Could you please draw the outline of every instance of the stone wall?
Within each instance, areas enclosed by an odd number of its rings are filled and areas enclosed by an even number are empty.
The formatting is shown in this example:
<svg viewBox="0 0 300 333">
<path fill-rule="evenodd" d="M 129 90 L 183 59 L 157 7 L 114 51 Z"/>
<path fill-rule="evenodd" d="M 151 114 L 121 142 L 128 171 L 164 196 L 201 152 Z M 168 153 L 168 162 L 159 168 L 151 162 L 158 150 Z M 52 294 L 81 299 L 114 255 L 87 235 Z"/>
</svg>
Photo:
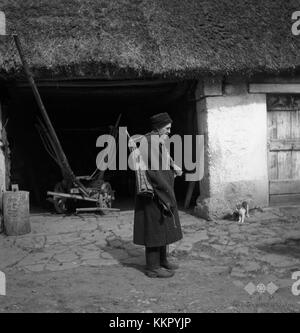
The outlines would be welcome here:
<svg viewBox="0 0 300 333">
<path fill-rule="evenodd" d="M 196 92 L 198 120 L 198 127 L 200 134 L 205 134 L 205 176 L 200 182 L 200 193 L 195 210 L 197 215 L 209 219 L 222 217 L 228 213 L 232 213 L 237 203 L 247 200 L 251 207 L 257 206 L 262 207 L 267 206 L 269 198 L 268 187 L 267 142 L 267 119 L 266 94 L 249 94 L 247 90 L 247 84 L 240 81 L 228 84 L 217 81 L 214 83 L 210 82 L 205 89 L 205 83 L 200 84 Z"/>
</svg>

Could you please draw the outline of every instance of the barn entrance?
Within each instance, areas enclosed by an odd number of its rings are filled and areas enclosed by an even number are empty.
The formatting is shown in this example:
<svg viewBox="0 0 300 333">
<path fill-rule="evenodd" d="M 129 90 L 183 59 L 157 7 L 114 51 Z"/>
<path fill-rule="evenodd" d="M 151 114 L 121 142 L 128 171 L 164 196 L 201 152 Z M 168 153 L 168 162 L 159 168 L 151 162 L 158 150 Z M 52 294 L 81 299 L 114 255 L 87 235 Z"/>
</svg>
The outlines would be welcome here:
<svg viewBox="0 0 300 333">
<path fill-rule="evenodd" d="M 66 156 L 73 171 L 76 176 L 90 175 L 96 170 L 96 158 L 101 149 L 96 147 L 96 140 L 100 135 L 109 133 L 110 127 L 115 125 L 117 118 L 121 115 L 119 126 L 126 126 L 130 134 L 142 134 L 149 131 L 149 117 L 155 113 L 168 112 L 174 121 L 172 131 L 181 135 L 188 134 L 193 134 L 194 101 L 190 98 L 194 86 L 193 82 L 187 81 L 182 82 L 150 81 L 133 81 L 103 82 L 87 80 L 78 81 L 38 81 L 38 87 L 49 116 L 56 131 Z M 9 87 L 10 97 L 7 107 L 9 120 L 7 126 L 8 136 L 11 152 L 11 184 L 18 184 L 20 189 L 30 191 L 31 205 L 34 209 L 52 209 L 52 204 L 47 201 L 46 191 L 53 191 L 55 186 L 62 178 L 61 171 L 46 150 L 36 128 L 37 120 L 40 114 L 31 91 L 27 83 L 18 83 Z M 115 193 L 114 207 L 122 209 L 132 209 L 134 204 L 135 176 L 133 171 L 112 171 L 108 170 L 103 178 L 110 183 Z M 176 181 L 175 189 L 179 202 L 183 202 L 188 185 L 179 177 Z"/>
<path fill-rule="evenodd" d="M 268 126 L 269 181 L 270 205 L 291 204 L 300 204 L 300 95 L 296 95 L 272 94 L 267 96 Z"/>
</svg>

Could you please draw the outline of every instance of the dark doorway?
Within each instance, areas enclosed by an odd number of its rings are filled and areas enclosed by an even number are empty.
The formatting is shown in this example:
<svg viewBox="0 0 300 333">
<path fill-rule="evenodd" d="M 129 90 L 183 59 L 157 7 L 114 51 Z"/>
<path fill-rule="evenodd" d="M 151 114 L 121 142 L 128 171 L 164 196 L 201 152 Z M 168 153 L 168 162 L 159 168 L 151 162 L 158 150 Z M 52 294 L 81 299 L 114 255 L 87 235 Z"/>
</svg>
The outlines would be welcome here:
<svg viewBox="0 0 300 333">
<path fill-rule="evenodd" d="M 100 82 L 88 80 L 80 81 L 39 81 L 38 85 L 40 93 L 50 118 L 56 131 L 65 153 L 76 176 L 89 175 L 96 170 L 96 157 L 100 150 L 96 145 L 96 140 L 100 135 L 109 133 L 110 126 L 114 125 L 119 115 L 123 114 L 119 126 L 126 126 L 130 134 L 143 134 L 149 131 L 149 117 L 155 113 L 168 112 L 174 121 L 172 132 L 182 135 L 193 133 L 193 126 L 194 102 L 191 97 L 194 85 L 191 81 L 178 82 L 150 81 L 124 82 Z M 32 207 L 36 207 L 50 209 L 46 199 L 46 192 L 53 189 L 55 184 L 62 179 L 60 169 L 45 150 L 35 125 L 40 114 L 31 91 L 26 83 L 17 83 L 10 87 L 10 100 L 8 106 L 8 114 L 9 120 L 7 128 L 11 152 L 11 183 L 17 183 L 21 189 L 30 191 Z M 134 204 L 135 176 L 133 171 L 112 171 L 108 170 L 105 174 L 105 180 L 109 181 L 116 194 L 114 206 L 123 209 L 132 209 Z M 183 202 L 187 186 L 183 179 L 177 179 L 175 189 L 179 202 Z"/>
</svg>

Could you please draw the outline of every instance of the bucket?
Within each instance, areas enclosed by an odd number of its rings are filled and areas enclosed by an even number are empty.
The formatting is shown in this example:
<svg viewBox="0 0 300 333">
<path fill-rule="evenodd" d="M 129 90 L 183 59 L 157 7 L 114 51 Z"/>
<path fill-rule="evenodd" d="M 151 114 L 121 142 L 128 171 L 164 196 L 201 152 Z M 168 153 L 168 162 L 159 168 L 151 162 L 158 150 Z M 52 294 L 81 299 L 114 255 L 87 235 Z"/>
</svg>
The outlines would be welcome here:
<svg viewBox="0 0 300 333">
<path fill-rule="evenodd" d="M 29 209 L 29 192 L 25 191 L 8 191 L 3 193 L 3 207 L 4 229 L 6 235 L 11 236 L 19 235 L 23 235 L 31 232 L 30 220 Z"/>
</svg>

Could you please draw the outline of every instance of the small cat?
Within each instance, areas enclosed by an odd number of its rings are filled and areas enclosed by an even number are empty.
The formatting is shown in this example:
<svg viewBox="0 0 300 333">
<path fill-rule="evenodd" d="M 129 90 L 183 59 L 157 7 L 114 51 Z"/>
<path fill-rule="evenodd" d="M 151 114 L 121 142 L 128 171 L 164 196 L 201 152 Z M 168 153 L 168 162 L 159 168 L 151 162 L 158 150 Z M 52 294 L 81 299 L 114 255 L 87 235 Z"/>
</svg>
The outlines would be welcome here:
<svg viewBox="0 0 300 333">
<path fill-rule="evenodd" d="M 244 223 L 245 219 L 245 217 L 249 218 L 249 205 L 247 201 L 244 201 L 240 204 L 238 204 L 237 203 L 235 212 L 239 219 L 238 218 L 238 223 Z"/>
</svg>

